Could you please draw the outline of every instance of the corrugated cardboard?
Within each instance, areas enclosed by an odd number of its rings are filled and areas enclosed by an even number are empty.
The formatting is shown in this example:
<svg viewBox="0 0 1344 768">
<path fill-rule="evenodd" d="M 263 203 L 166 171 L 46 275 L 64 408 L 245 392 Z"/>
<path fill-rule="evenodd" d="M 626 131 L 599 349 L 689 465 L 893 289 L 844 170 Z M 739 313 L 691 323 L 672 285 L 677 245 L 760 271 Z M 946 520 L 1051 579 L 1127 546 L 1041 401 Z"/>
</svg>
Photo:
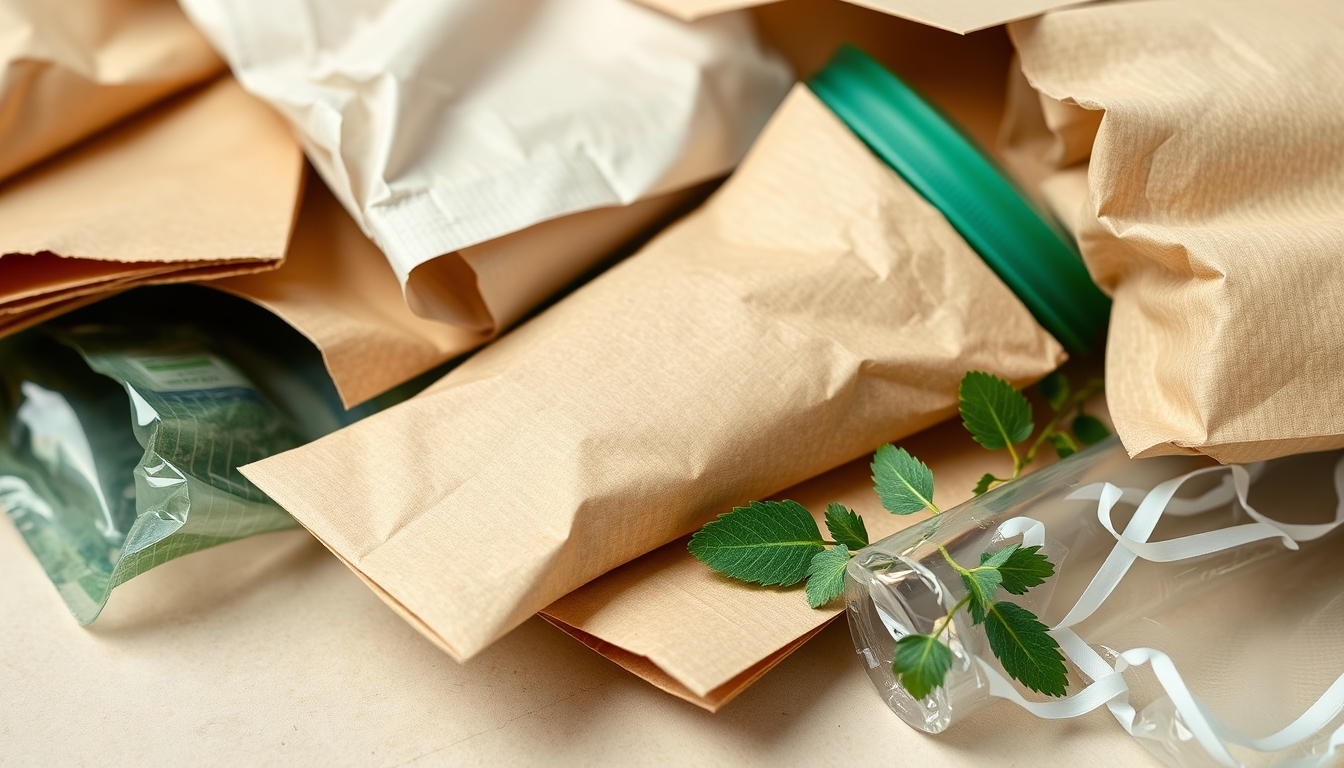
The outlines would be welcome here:
<svg viewBox="0 0 1344 768">
<path fill-rule="evenodd" d="M 304 447 L 244 468 L 244 473 L 318 536 L 420 630 L 458 659 L 473 656 L 538 610 L 582 584 L 694 529 L 713 516 L 866 454 L 878 445 L 937 423 L 955 411 L 957 385 L 967 369 L 993 370 L 1022 386 L 1060 363 L 1063 351 L 933 208 L 884 165 L 807 90 L 799 86 L 776 115 L 740 169 L 706 204 L 633 256 L 471 359 L 417 398 Z"/>
</svg>

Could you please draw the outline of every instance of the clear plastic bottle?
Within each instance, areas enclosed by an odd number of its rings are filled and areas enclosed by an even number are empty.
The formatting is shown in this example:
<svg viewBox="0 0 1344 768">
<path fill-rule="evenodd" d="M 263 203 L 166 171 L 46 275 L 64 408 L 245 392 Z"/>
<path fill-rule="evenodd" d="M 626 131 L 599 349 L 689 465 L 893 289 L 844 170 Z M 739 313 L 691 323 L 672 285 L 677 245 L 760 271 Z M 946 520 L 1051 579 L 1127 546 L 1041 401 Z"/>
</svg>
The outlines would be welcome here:
<svg viewBox="0 0 1344 768">
<path fill-rule="evenodd" d="M 1034 612 L 1048 627 L 1067 626 L 1112 666 L 1123 650 L 1108 643 L 1109 638 L 1133 639 L 1135 623 L 1155 614 L 1172 615 L 1172 608 L 1263 566 L 1296 556 L 1299 545 L 1275 526 L 1297 535 L 1308 548 L 1334 530 L 1328 512 L 1336 507 L 1336 486 L 1344 475 L 1339 452 L 1292 457 L 1240 468 L 1219 467 L 1203 457 L 1183 456 L 1131 460 L 1115 438 L 995 490 L 861 550 L 848 566 L 846 596 L 848 621 L 861 660 L 886 703 L 910 726 L 935 734 L 995 701 L 987 668 L 1003 672 L 990 651 L 983 627 L 974 625 L 965 609 L 957 613 L 944 637 L 955 658 L 942 686 L 920 701 L 903 689 L 891 667 L 896 639 L 907 634 L 928 634 L 965 591 L 962 581 L 940 552 L 940 545 L 965 568 L 979 564 L 980 554 L 1018 541 L 1032 520 L 1044 528 L 1042 551 L 1055 565 L 1055 575 L 1022 597 L 998 594 Z M 1138 505 L 1171 489 L 1154 529 L 1137 532 L 1155 548 L 1182 538 L 1195 553 L 1162 563 L 1136 556 L 1104 600 L 1090 611 L 1079 603 L 1107 559 L 1115 559 L 1119 538 L 1103 522 L 1129 537 L 1136 534 Z M 1069 657 L 1069 693 L 1075 693 L 1094 680 Z M 1098 495 L 1106 482 L 1115 487 L 1109 515 Z M 1220 549 L 1212 545 L 1237 535 L 1249 540 Z M 1026 699 L 1048 700 L 1013 684 Z M 1248 509 L 1262 508 L 1272 524 Z"/>
</svg>

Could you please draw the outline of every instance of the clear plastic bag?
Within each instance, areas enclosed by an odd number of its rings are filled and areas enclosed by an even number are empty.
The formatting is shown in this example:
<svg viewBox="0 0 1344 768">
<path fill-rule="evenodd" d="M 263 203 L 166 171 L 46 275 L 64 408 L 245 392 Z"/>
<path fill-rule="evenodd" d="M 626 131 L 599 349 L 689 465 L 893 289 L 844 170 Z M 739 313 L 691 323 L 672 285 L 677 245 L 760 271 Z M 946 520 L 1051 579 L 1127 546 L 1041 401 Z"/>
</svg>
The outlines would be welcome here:
<svg viewBox="0 0 1344 768">
<path fill-rule="evenodd" d="M 297 522 L 237 471 L 239 467 L 305 443 L 405 397 L 424 383 L 419 381 L 350 412 L 343 409 L 317 350 L 277 319 L 238 300 L 198 289 L 170 288 L 135 291 L 64 324 L 36 329 L 0 342 L 0 502 L 81 625 L 94 621 L 115 586 L 164 562 L 207 547 L 271 531 L 297 527 Z"/>
<path fill-rule="evenodd" d="M 889 706 L 910 725 L 934 734 L 1003 697 L 1045 718 L 1072 717 L 1105 705 L 1131 734 L 1172 765 L 1328 765 L 1344 737 L 1344 565 L 1340 565 L 1338 527 L 1344 518 L 1344 453 L 1301 455 L 1248 466 L 1217 466 L 1197 456 L 1131 460 L 1114 439 L 875 544 L 853 558 L 847 576 L 847 614 L 860 657 Z M 998 594 L 1039 615 L 1061 647 L 1069 675 L 1068 695 L 1052 700 L 1011 681 L 988 647 L 985 630 L 961 610 L 943 636 L 955 658 L 943 685 L 921 701 L 907 694 L 890 666 L 896 640 L 907 634 L 927 634 L 966 590 L 939 546 L 960 564 L 978 564 L 980 554 L 1012 544 L 1038 545 L 1055 566 L 1055 575 L 1020 597 Z"/>
</svg>

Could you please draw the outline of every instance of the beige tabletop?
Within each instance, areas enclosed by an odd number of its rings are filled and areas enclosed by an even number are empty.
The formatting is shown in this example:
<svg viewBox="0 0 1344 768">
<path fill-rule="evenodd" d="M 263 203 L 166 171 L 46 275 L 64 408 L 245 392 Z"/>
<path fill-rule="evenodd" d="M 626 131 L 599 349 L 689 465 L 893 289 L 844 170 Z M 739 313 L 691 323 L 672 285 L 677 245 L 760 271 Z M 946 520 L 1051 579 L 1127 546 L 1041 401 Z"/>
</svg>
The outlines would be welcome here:
<svg viewBox="0 0 1344 768">
<path fill-rule="evenodd" d="M 89 630 L 77 627 L 11 524 L 0 525 L 0 765 L 213 764 L 497 765 L 518 764 L 590 765 L 1159 766 L 1104 710 L 1067 723 L 1038 720 L 1007 704 L 999 704 L 937 738 L 910 730 L 885 708 L 856 662 L 845 625 L 834 624 L 715 716 L 653 688 L 535 618 L 476 659 L 459 666 L 421 637 L 303 531 L 274 534 L 209 550 L 169 563 L 118 588 L 101 618 Z"/>
</svg>

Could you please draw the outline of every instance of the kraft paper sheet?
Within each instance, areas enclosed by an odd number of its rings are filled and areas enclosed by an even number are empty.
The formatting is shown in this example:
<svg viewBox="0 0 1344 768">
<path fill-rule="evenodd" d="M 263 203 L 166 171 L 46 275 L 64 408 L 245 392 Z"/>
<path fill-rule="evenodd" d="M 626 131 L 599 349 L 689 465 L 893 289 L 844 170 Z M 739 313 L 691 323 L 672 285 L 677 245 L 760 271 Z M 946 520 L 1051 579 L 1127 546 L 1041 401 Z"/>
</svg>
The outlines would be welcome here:
<svg viewBox="0 0 1344 768">
<path fill-rule="evenodd" d="M 1339 393 L 1339 360 L 1344 359 L 1344 321 L 1337 310 L 1344 288 L 1344 94 L 1337 85 L 1344 74 L 1344 5 L 1326 1 L 1157 2 L 1098 3 L 1011 26 L 1026 76 L 1056 112 L 1077 114 L 1080 108 L 1098 113 L 1083 205 L 1072 214 L 1080 245 L 1094 277 L 1115 298 L 1106 363 L 1111 413 L 1128 451 L 1137 456 L 1200 451 L 1224 462 L 1245 462 L 1344 445 L 1344 400 Z M 1081 172 L 1077 166 L 1046 184 L 1059 201 L 1077 195 Z M 1056 147 L 1085 144 L 1086 129 L 1071 138 L 1054 121 Z M 1057 163 L 1076 157 L 1062 150 Z"/>
<path fill-rule="evenodd" d="M 955 411 L 957 383 L 967 369 L 991 370 L 1023 386 L 1056 367 L 1064 353 L 933 208 L 884 165 L 802 86 L 796 88 L 735 175 L 702 207 L 624 262 L 472 358 L 417 398 L 304 447 L 244 468 L 244 473 L 313 532 L 410 622 L 457 659 L 473 656 L 540 609 L 595 577 L 681 536 L 734 505 L 781 490 L 945 419 Z"/>
<path fill-rule="evenodd" d="M 228 77 L 175 97 L 27 171 L 0 186 L 0 312 L 0 333 L 12 332 L 115 291 L 143 283 L 197 280 L 272 268 L 284 257 L 302 182 L 302 155 L 282 120 Z"/>
<path fill-rule="evenodd" d="M 859 6 L 960 34 L 965 34 L 1043 13 L 1049 10 L 1088 1 L 1086 0 L 959 0 L 955 2 L 940 0 L 844 0 Z M 690 21 L 729 11 L 774 3 L 778 0 L 636 0 L 680 19 Z M 790 0 L 784 0 L 783 4 L 789 4 Z"/>
<path fill-rule="evenodd" d="M 570 246 L 569 224 L 556 224 L 530 237 L 561 242 L 554 250 L 500 243 L 490 259 L 470 248 L 582 211 L 624 205 L 724 176 L 737 164 L 794 79 L 783 61 L 757 44 L 748 16 L 734 13 L 696 24 L 684 24 L 626 0 L 544 0 L 524 4 L 482 0 L 418 3 L 375 0 L 357 8 L 301 0 L 184 0 L 183 6 L 223 53 L 244 86 L 273 105 L 290 121 L 321 177 L 391 262 L 414 312 L 486 334 L 504 328 L 536 303 L 501 295 L 496 283 L 535 280 L 534 294 L 590 267 Z"/>
</svg>

